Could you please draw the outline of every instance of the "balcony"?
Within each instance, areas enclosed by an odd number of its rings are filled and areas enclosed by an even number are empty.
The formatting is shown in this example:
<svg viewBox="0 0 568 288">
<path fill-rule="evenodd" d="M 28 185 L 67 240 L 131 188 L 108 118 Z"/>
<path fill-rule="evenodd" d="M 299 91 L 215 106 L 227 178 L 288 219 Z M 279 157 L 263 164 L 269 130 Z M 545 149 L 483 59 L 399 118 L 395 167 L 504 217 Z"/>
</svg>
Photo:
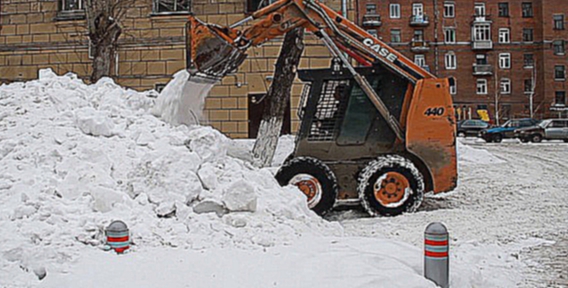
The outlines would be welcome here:
<svg viewBox="0 0 568 288">
<path fill-rule="evenodd" d="M 430 50 L 429 44 L 426 41 L 422 40 L 417 40 L 413 39 L 410 44 L 411 46 L 411 51 L 414 52 L 418 53 L 421 52 L 426 52 Z"/>
<path fill-rule="evenodd" d="M 364 14 L 362 21 L 362 25 L 365 27 L 378 27 L 382 25 L 381 18 L 381 16 L 377 14 L 366 14 L 365 16 Z"/>
<path fill-rule="evenodd" d="M 472 43 L 472 49 L 475 50 L 486 50 L 493 49 L 493 45 L 491 40 L 473 40 Z"/>
<path fill-rule="evenodd" d="M 490 23 L 492 22 L 490 15 L 474 15 L 473 18 L 473 24 L 477 24 Z"/>
<path fill-rule="evenodd" d="M 421 14 L 423 15 L 412 15 L 410 18 L 410 26 L 422 27 L 430 25 L 429 24 L 429 19 L 427 15 Z"/>
<path fill-rule="evenodd" d="M 493 70 L 492 65 L 488 64 L 473 64 L 473 75 L 476 76 L 480 76 L 491 75 L 493 74 Z"/>
</svg>

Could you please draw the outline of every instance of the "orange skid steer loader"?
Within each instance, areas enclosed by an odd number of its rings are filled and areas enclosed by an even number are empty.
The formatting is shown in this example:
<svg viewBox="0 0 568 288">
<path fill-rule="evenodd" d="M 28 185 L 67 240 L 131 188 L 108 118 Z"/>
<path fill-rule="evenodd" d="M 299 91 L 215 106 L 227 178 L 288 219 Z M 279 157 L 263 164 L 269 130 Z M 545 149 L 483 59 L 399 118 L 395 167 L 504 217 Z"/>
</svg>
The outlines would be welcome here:
<svg viewBox="0 0 568 288">
<path fill-rule="evenodd" d="M 280 0 L 227 27 L 205 23 L 191 16 L 187 25 L 187 68 L 191 75 L 191 81 L 216 81 L 236 70 L 246 57 L 247 48 L 260 45 L 297 27 L 302 27 L 320 38 L 334 57 L 331 69 L 299 70 L 299 78 L 306 83 L 298 112 L 301 123 L 294 150 L 275 176 L 281 185 L 295 185 L 307 196 L 309 207 L 319 214 L 324 214 L 338 204 L 360 203 L 372 215 L 396 215 L 417 210 L 425 192 L 439 193 L 454 190 L 457 182 L 454 110 L 449 88 L 453 79 L 439 79 L 336 12 L 315 0 Z M 360 67 L 353 67 L 347 56 L 358 62 Z M 254 23 L 246 28 L 240 26 L 250 21 Z"/>
</svg>

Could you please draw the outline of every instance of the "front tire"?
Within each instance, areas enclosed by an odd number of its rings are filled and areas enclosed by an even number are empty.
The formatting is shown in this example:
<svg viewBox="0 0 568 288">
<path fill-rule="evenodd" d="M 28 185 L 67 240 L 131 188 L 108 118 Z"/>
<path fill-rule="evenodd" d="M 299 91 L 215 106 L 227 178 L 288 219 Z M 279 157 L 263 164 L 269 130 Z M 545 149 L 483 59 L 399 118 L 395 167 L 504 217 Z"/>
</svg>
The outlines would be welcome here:
<svg viewBox="0 0 568 288">
<path fill-rule="evenodd" d="M 523 143 L 528 143 L 529 141 L 529 139 L 527 138 L 520 138 L 520 141 Z"/>
<path fill-rule="evenodd" d="M 358 180 L 358 191 L 361 202 L 367 212 L 371 215 L 395 216 L 405 212 L 415 212 L 423 200 L 424 188 L 424 181 L 422 175 L 410 160 L 398 155 L 387 155 L 370 162 L 362 171 Z"/>
<path fill-rule="evenodd" d="M 334 174 L 328 166 L 316 158 L 306 157 L 298 157 L 285 162 L 275 175 L 275 177 L 281 186 L 292 185 L 296 186 L 307 196 L 308 206 L 312 210 L 319 215 L 323 215 L 333 208 L 338 192 L 338 186 L 336 178 Z"/>
<path fill-rule="evenodd" d="M 539 134 L 535 134 L 531 136 L 531 142 L 536 143 L 540 143 L 542 140 L 542 136 Z"/>
<path fill-rule="evenodd" d="M 495 134 L 493 137 L 493 141 L 496 143 L 498 143 L 502 142 L 503 136 L 500 134 Z"/>
</svg>

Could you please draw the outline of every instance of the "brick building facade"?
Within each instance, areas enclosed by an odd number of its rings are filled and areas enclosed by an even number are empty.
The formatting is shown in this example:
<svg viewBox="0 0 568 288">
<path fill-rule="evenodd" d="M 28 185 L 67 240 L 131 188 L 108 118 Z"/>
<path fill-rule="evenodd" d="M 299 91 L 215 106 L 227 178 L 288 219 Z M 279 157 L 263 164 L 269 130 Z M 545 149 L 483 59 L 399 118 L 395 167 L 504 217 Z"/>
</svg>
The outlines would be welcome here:
<svg viewBox="0 0 568 288">
<path fill-rule="evenodd" d="M 498 116 L 501 123 L 508 118 L 530 116 L 531 102 L 535 118 L 565 116 L 567 83 L 566 74 L 568 59 L 565 52 L 568 35 L 566 28 L 567 5 L 566 0 L 359 0 L 357 10 L 357 20 L 359 24 L 422 65 L 438 76 L 455 78 L 457 84 L 452 91 L 459 118 L 481 118 L 486 110 L 493 121 Z"/>
<path fill-rule="evenodd" d="M 161 87 L 168 82 L 173 74 L 185 67 L 185 22 L 190 11 L 204 21 L 220 24 L 231 24 L 245 17 L 262 4 L 260 0 L 138 0 L 129 9 L 123 22 L 124 30 L 119 42 L 117 64 L 112 75 L 119 84 L 141 90 Z M 0 83 L 37 79 L 38 69 L 50 67 L 58 74 L 73 72 L 86 80 L 91 72 L 91 61 L 89 57 L 89 43 L 85 28 L 85 17 L 82 0 L 2 0 L 0 4 Z M 263 108 L 258 102 L 271 84 L 274 64 L 280 50 L 281 42 L 277 40 L 269 42 L 259 48 L 248 49 L 249 56 L 234 76 L 227 77 L 213 88 L 206 102 L 206 113 L 209 124 L 233 138 L 253 137 Z M 312 35 L 306 35 L 304 52 L 300 68 L 317 68 L 330 67 L 329 51 Z M 296 110 L 302 86 L 299 81 L 293 85 L 291 104 L 291 119 L 286 130 L 295 131 L 298 125 Z M 339 12 L 342 6 L 341 0 L 328 0 L 326 4 Z M 349 18 L 354 19 L 355 11 L 349 7 Z"/>
</svg>

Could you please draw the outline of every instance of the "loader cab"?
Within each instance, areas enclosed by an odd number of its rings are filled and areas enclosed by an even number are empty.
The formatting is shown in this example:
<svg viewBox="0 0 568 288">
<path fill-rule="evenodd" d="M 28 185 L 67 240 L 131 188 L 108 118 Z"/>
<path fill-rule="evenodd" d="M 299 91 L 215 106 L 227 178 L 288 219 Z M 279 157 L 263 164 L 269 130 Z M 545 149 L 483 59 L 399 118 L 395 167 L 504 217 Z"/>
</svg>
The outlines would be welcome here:
<svg viewBox="0 0 568 288">
<path fill-rule="evenodd" d="M 347 70 L 321 69 L 314 70 L 300 70 L 298 76 L 305 84 L 297 114 L 301 120 L 294 156 L 313 156 L 324 161 L 336 161 L 371 158 L 383 153 L 392 152 L 404 147 L 398 147 L 395 135 L 372 103 Z M 408 82 L 404 79 L 379 67 L 365 67 L 356 69 L 358 73 L 365 77 L 396 118 L 400 118 L 403 108 Z"/>
</svg>

